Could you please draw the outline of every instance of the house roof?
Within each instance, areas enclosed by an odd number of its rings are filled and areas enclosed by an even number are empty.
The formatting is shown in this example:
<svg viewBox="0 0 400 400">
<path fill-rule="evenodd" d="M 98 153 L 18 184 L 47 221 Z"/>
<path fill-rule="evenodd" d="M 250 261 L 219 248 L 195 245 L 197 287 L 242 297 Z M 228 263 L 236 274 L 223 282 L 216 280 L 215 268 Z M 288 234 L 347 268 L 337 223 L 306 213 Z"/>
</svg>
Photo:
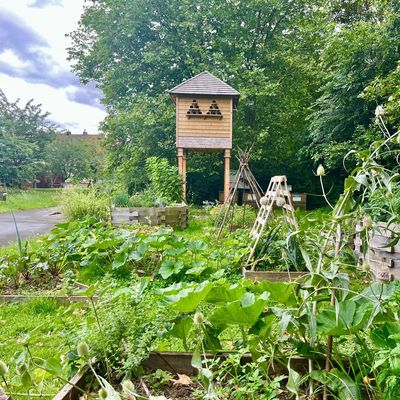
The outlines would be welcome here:
<svg viewBox="0 0 400 400">
<path fill-rule="evenodd" d="M 235 105 L 237 104 L 240 93 L 236 90 L 209 72 L 208 71 L 204 71 L 187 80 L 176 86 L 169 91 L 170 95 L 174 97 L 177 95 L 202 95 L 225 96 L 233 97 Z"/>
</svg>

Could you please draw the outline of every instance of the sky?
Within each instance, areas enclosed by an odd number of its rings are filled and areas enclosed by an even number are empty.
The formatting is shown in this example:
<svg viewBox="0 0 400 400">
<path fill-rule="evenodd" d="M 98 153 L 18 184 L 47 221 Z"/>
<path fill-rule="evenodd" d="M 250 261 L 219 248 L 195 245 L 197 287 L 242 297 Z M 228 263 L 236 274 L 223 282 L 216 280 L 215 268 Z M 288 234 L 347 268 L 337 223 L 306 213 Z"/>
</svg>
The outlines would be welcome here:
<svg viewBox="0 0 400 400">
<path fill-rule="evenodd" d="M 99 123 L 106 115 L 104 108 L 100 102 L 102 93 L 94 84 L 84 85 L 80 83 L 78 77 L 72 73 L 70 64 L 67 60 L 67 48 L 70 44 L 70 40 L 65 35 L 76 28 L 83 9 L 84 0 L 0 0 L 0 87 L 11 102 L 19 98 L 22 104 L 34 98 L 34 104 L 42 104 L 42 109 L 51 113 L 49 119 L 75 134 L 82 133 L 85 128 L 91 134 L 97 133 Z"/>
</svg>

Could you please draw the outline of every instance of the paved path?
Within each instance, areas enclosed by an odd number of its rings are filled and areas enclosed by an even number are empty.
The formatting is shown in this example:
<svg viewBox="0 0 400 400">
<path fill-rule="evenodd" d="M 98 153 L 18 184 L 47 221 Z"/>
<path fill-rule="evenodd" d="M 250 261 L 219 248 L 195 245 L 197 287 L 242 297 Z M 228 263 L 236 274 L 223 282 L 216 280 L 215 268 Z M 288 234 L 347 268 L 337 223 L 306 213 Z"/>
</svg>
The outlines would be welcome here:
<svg viewBox="0 0 400 400">
<path fill-rule="evenodd" d="M 32 236 L 49 232 L 54 226 L 56 224 L 63 221 L 59 207 L 51 207 L 53 208 L 36 209 L 14 212 L 19 232 L 22 238 L 27 238 Z M 16 233 L 14 221 L 11 213 L 0 213 L 0 246 L 6 245 L 12 242 L 16 241 Z"/>
</svg>

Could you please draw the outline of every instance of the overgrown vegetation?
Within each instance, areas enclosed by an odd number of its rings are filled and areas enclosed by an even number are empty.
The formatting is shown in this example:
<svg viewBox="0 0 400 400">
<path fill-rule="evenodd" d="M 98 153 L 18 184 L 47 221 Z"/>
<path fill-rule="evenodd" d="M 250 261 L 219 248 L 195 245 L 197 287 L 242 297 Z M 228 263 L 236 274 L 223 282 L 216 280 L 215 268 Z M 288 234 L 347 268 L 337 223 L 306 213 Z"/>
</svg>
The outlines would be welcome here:
<svg viewBox="0 0 400 400">
<path fill-rule="evenodd" d="M 89 364 L 99 382 L 91 390 L 104 389 L 109 397 L 120 396 L 114 381 L 116 376 L 124 378 L 122 393 L 142 398 L 132 380 L 142 375 L 141 364 L 151 350 L 167 349 L 193 351 L 192 365 L 199 371 L 198 383 L 189 389 L 190 398 L 246 398 L 250 393 L 253 398 L 313 398 L 333 396 L 339 399 L 391 399 L 400 396 L 400 387 L 397 375 L 398 319 L 399 285 L 394 282 L 382 283 L 372 282 L 367 272 L 359 268 L 357 258 L 351 246 L 356 223 L 373 210 L 384 210 L 390 221 L 398 217 L 395 196 L 382 197 L 382 193 L 397 193 L 397 170 L 391 171 L 379 164 L 386 152 L 398 152 L 397 133 L 373 144 L 368 152 L 362 151 L 352 153 L 358 164 L 346 180 L 343 193 L 331 212 L 320 212 L 302 215 L 298 212 L 299 228 L 295 231 L 285 223 L 285 217 L 278 212 L 267 230 L 253 261 L 257 266 L 277 270 L 304 270 L 308 273 L 300 282 L 252 282 L 241 279 L 241 267 L 247 253 L 248 229 L 227 230 L 219 243 L 215 238 L 216 230 L 212 220 L 197 219 L 187 233 L 142 226 L 117 229 L 98 219 L 76 220 L 60 225 L 37 247 L 23 255 L 2 257 L 2 288 L 21 288 L 32 282 L 42 286 L 46 280 L 65 282 L 79 280 L 92 284 L 86 291 L 93 315 L 83 319 L 74 342 L 85 341 L 78 349 L 79 362 L 74 357 L 71 365 Z M 203 357 L 205 352 L 216 352 L 224 350 L 234 351 L 233 355 L 225 360 L 208 360 Z M 251 353 L 252 363 L 241 365 L 240 359 L 246 353 Z M 301 370 L 294 360 L 299 356 L 308 362 Z M 281 375 L 275 377 L 273 372 L 278 364 L 284 367 Z M 320 168 L 318 172 L 320 180 L 324 185 L 324 171 Z M 208 211 L 202 211 L 197 218 L 207 218 Z M 93 355 L 99 363 L 92 366 Z M 146 390 L 143 397 L 152 398 Z M 104 371 L 103 379 L 96 371 Z M 244 391 L 235 389 L 239 383 Z"/>
<path fill-rule="evenodd" d="M 151 157 L 146 160 L 146 169 L 149 181 L 145 188 L 142 191 L 133 193 L 130 197 L 127 192 L 116 194 L 113 198 L 114 205 L 118 207 L 157 207 L 170 205 L 176 203 L 181 203 L 183 199 L 182 186 L 182 177 L 178 174 L 178 170 L 176 166 L 171 166 L 166 158 Z"/>
<path fill-rule="evenodd" d="M 72 312 L 67 312 L 67 308 L 61 305 L 54 300 L 43 298 L 39 298 L 20 304 L 2 304 L 0 308 L 0 335 L 1 339 L 0 354 L 0 360 L 6 361 L 9 371 L 4 377 L 9 386 L 1 386 L 16 399 L 26 399 L 26 392 L 33 397 L 40 395 L 47 400 L 53 398 L 60 388 L 75 370 L 73 366 L 73 358 L 76 354 L 74 337 L 79 319 L 79 314 L 86 311 L 76 308 L 75 316 Z"/>
</svg>

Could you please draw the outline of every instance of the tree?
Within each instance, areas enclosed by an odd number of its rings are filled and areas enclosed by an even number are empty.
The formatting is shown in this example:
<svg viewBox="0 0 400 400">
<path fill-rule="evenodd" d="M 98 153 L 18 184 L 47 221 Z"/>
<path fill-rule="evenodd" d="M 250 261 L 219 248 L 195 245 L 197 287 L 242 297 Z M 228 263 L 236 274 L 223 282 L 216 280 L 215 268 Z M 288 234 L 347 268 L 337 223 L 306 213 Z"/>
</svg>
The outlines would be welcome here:
<svg viewBox="0 0 400 400">
<path fill-rule="evenodd" d="M 341 160 L 350 148 L 366 146 L 380 134 L 371 124 L 377 102 L 386 101 L 394 107 L 398 102 L 390 100 L 390 92 L 395 90 L 398 75 L 394 73 L 399 57 L 399 8 L 397 0 L 269 0 L 230 0 L 210 3 L 185 0 L 97 0 L 88 3 L 77 30 L 71 34 L 73 45 L 68 51 L 75 70 L 82 80 L 98 82 L 105 95 L 104 100 L 110 115 L 102 127 L 108 133 L 107 144 L 113 169 L 126 172 L 132 184 L 133 172 L 145 172 L 144 161 L 149 156 L 175 157 L 173 108 L 165 91 L 203 70 L 209 70 L 241 92 L 240 104 L 234 120 L 234 146 L 247 147 L 253 144 L 253 170 L 259 181 L 265 184 L 273 174 L 286 174 L 296 190 L 318 191 L 312 171 L 320 162 L 327 164 L 332 181 L 341 189 L 344 172 Z M 220 160 L 213 156 L 200 157 L 196 154 L 194 163 L 188 160 L 188 187 L 199 190 L 210 171 L 219 169 Z M 210 162 L 206 168 L 197 161 L 203 158 Z M 363 91 L 374 84 L 374 94 Z M 213 193 L 203 191 L 204 199 Z M 140 179 L 134 179 L 134 185 L 140 185 Z"/>
<path fill-rule="evenodd" d="M 35 176 L 43 167 L 43 154 L 46 144 L 52 140 L 56 131 L 56 126 L 47 120 L 49 114 L 42 111 L 40 105 L 34 105 L 32 99 L 24 106 L 19 106 L 19 101 L 13 102 L 9 101 L 2 90 L 0 88 L 0 182 L 8 185 L 17 186 L 26 181 L 32 182 Z"/>
<path fill-rule="evenodd" d="M 314 33 L 324 17 L 317 6 L 324 2 L 313 0 L 314 8 L 305 0 L 276 0 L 268 2 L 260 0 L 215 2 L 211 8 L 208 3 L 200 2 L 195 5 L 190 0 L 149 0 L 145 1 L 102 0 L 89 3 L 81 19 L 78 30 L 72 33 L 73 46 L 69 49 L 70 59 L 74 64 L 74 69 L 83 81 L 97 80 L 105 95 L 104 100 L 110 115 L 102 127 L 107 133 L 107 144 L 111 157 L 111 167 L 127 171 L 144 171 L 144 160 L 150 156 L 175 158 L 174 143 L 175 122 L 172 104 L 169 100 L 166 91 L 182 81 L 206 69 L 223 79 L 241 92 L 240 106 L 235 119 L 234 134 L 235 145 L 247 146 L 254 143 L 256 161 L 254 167 L 256 174 L 263 174 L 266 181 L 269 175 L 295 171 L 296 153 L 301 146 L 306 126 L 305 118 L 309 113 L 309 107 L 315 99 L 319 73 L 316 67 L 320 37 Z M 188 171 L 188 179 L 204 180 L 203 169 L 195 167 Z M 219 160 L 208 166 L 208 171 L 218 167 Z"/>
<path fill-rule="evenodd" d="M 37 148 L 34 144 L 28 142 L 24 139 L 13 135 L 0 135 L 0 183 L 9 186 L 17 186 L 26 181 L 32 181 L 34 177 L 35 172 L 38 168 L 34 159 L 34 154 Z"/>
<path fill-rule="evenodd" d="M 20 101 L 10 102 L 0 88 L 0 135 L 14 135 L 25 139 L 30 143 L 37 145 L 36 151 L 40 153 L 48 142 L 52 140 L 57 130 L 56 125 L 48 120 L 49 113 L 42 111 L 40 104 L 34 104 L 33 99 L 27 102 L 24 106 L 20 106 Z"/>
<path fill-rule="evenodd" d="M 400 36 L 400 15 L 396 1 L 377 1 L 365 2 L 362 8 L 361 3 L 344 1 L 345 6 L 358 5 L 356 14 L 351 18 L 347 12 L 346 23 L 335 25 L 335 31 L 326 39 L 320 68 L 326 71 L 319 97 L 313 106 L 313 112 L 310 117 L 309 142 L 305 150 L 315 164 L 324 163 L 335 174 L 345 175 L 342 164 L 342 159 L 349 150 L 356 148 L 363 148 L 382 135 L 371 124 L 376 106 L 395 92 L 395 84 L 389 82 L 394 76 L 400 54 L 399 44 Z M 382 77 L 388 76 L 387 85 L 383 84 Z M 343 6 L 339 10 L 346 10 Z"/>
<path fill-rule="evenodd" d="M 60 178 L 63 182 L 69 179 L 77 181 L 86 180 L 95 180 L 100 172 L 102 163 L 101 156 L 93 144 L 79 137 L 75 137 L 72 135 L 59 134 L 52 142 L 47 145 L 45 152 L 46 175 L 49 177 L 52 187 L 55 179 Z"/>
</svg>

